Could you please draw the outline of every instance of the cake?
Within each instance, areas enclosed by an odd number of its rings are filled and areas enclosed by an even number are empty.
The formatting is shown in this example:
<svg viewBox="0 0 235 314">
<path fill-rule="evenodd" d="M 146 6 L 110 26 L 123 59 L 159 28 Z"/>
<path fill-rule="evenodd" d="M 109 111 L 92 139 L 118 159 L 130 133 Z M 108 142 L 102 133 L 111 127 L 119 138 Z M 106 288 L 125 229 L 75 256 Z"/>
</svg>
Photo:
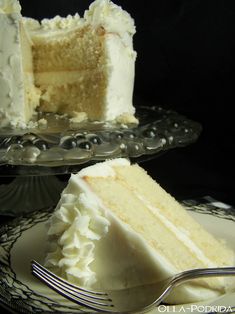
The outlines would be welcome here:
<svg viewBox="0 0 235 314">
<path fill-rule="evenodd" d="M 13 69 L 11 65 L 7 64 L 0 67 L 1 75 L 1 85 L 3 91 L 0 95 L 1 107 L 0 122 L 4 120 L 4 125 L 14 125 L 26 123 L 30 120 L 36 107 L 39 112 L 51 112 L 57 114 L 65 114 L 76 121 L 87 119 L 94 121 L 115 121 L 127 123 L 138 123 L 134 116 L 135 110 L 132 101 L 136 53 L 133 49 L 133 36 L 135 32 L 134 22 L 130 15 L 120 7 L 108 0 L 97 0 L 91 4 L 88 10 L 84 14 L 84 18 L 78 15 L 63 17 L 57 16 L 51 19 L 44 19 L 40 22 L 31 18 L 22 17 L 20 13 L 20 6 L 17 0 L 6 0 L 1 2 L 0 37 L 2 45 L 1 51 L 6 57 L 6 63 L 8 63 L 10 54 L 17 55 L 17 66 L 20 70 Z M 29 97 L 30 110 L 27 109 L 28 83 L 21 84 L 25 80 L 30 82 L 37 94 L 36 101 Z M 6 82 L 2 78 L 9 75 L 15 79 L 11 79 L 12 89 L 17 90 L 17 101 L 14 100 L 12 94 L 5 88 Z M 18 106 L 22 110 L 19 116 Z M 1 25 L 5 25 L 3 33 Z M 7 80 L 8 87 L 11 85 Z"/>
<path fill-rule="evenodd" d="M 17 1 L 11 0 L 0 1 L 0 123 L 1 127 L 12 125 L 13 126 L 22 126 L 30 120 L 36 108 L 39 104 L 40 91 L 34 86 L 34 79 L 32 58 L 31 47 L 32 43 L 26 32 L 25 32 L 20 13 L 20 7 Z"/>
<path fill-rule="evenodd" d="M 78 285 L 96 289 L 115 289 L 156 282 L 182 271 L 189 269 L 205 267 L 231 266 L 235 263 L 234 252 L 222 241 L 215 238 L 193 219 L 186 209 L 169 194 L 137 164 L 131 164 L 128 160 L 120 158 L 99 163 L 85 168 L 76 174 L 72 174 L 67 186 L 62 193 L 60 200 L 48 223 L 48 239 L 50 244 L 45 257 L 45 266 L 49 267 L 53 272 Z M 218 296 L 235 287 L 235 282 L 229 277 L 214 277 L 198 279 L 178 287 L 173 291 L 167 299 L 168 303 L 176 304 L 200 301 Z"/>
</svg>

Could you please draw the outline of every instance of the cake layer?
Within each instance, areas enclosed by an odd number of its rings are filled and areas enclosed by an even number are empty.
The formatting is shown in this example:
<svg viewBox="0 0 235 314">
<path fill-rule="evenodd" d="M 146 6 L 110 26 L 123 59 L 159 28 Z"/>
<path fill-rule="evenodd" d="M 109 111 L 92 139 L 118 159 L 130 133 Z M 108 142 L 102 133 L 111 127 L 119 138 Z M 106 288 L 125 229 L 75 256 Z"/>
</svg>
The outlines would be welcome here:
<svg viewBox="0 0 235 314">
<path fill-rule="evenodd" d="M 185 209 L 146 174 L 144 170 L 135 164 L 131 166 L 126 159 L 118 159 L 113 161 L 98 164 L 81 170 L 79 174 L 71 176 L 68 186 L 64 191 L 50 223 L 49 235 L 52 242 L 51 253 L 47 254 L 46 264 L 59 274 L 73 282 L 94 288 L 105 288 L 109 289 L 127 287 L 145 283 L 155 282 L 184 270 L 201 267 L 229 266 L 234 265 L 234 253 L 221 242 L 217 240 L 192 219 Z M 234 282 L 224 278 L 194 280 L 193 284 L 188 284 L 178 288 L 170 296 L 167 301 L 171 303 L 178 303 L 193 302 L 214 297 L 225 292 Z M 217 254 L 218 250 L 221 254 Z"/>
</svg>

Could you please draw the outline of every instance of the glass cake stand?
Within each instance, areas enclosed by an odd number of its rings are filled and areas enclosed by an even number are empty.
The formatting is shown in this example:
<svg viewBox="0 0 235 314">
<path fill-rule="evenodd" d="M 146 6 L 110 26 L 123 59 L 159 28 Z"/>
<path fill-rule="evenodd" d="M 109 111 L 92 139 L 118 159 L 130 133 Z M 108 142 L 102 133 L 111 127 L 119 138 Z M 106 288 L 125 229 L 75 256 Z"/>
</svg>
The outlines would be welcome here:
<svg viewBox="0 0 235 314">
<path fill-rule="evenodd" d="M 61 175 L 67 175 L 75 173 L 85 166 L 102 160 L 120 157 L 126 157 L 132 161 L 139 162 L 152 158 L 165 151 L 178 147 L 189 145 L 197 140 L 201 132 L 201 125 L 171 110 L 166 110 L 157 106 L 138 106 L 136 115 L 139 120 L 139 125 L 128 125 L 94 122 L 83 122 L 73 125 L 68 118 L 50 114 L 38 117 L 39 119 L 43 118 L 47 120 L 47 124 L 39 124 L 31 128 L 14 130 L 0 129 L 0 175 L 9 181 L 8 184 L 0 185 L 0 197 L 1 203 L 0 214 L 16 216 L 23 213 L 52 206 L 56 204 L 66 183 L 60 180 Z"/>
</svg>

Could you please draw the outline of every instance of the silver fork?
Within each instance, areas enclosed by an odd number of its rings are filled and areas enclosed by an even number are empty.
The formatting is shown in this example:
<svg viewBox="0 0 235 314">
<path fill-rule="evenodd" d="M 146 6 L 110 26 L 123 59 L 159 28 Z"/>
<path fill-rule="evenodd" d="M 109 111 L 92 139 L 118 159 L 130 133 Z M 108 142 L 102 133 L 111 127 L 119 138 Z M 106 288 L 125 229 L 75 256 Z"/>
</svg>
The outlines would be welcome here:
<svg viewBox="0 0 235 314">
<path fill-rule="evenodd" d="M 235 267 L 213 268 L 195 269 L 182 272 L 166 280 L 157 282 L 153 284 L 150 284 L 119 290 L 95 291 L 82 288 L 72 284 L 56 275 L 35 261 L 31 262 L 33 276 L 34 275 L 44 283 L 64 297 L 78 304 L 103 313 L 144 313 L 159 305 L 167 297 L 174 287 L 193 279 L 201 277 L 222 276 L 228 276 L 235 275 Z"/>
</svg>

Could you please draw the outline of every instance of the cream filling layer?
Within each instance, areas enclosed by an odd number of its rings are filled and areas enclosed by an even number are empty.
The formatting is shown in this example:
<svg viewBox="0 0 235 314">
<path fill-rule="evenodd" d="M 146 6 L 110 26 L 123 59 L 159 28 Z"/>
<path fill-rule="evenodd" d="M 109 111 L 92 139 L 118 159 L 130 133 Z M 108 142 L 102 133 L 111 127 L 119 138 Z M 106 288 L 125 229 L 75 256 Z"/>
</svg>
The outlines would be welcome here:
<svg viewBox="0 0 235 314">
<path fill-rule="evenodd" d="M 90 69 L 82 70 L 78 69 L 68 70 L 65 69 L 63 70 L 47 71 L 35 72 L 35 79 L 36 85 L 41 86 L 45 86 L 49 85 L 56 86 L 62 86 L 66 84 L 68 84 L 79 83 L 82 87 L 84 77 L 89 77 L 87 76 L 91 75 L 94 70 L 95 69 Z"/>
</svg>

